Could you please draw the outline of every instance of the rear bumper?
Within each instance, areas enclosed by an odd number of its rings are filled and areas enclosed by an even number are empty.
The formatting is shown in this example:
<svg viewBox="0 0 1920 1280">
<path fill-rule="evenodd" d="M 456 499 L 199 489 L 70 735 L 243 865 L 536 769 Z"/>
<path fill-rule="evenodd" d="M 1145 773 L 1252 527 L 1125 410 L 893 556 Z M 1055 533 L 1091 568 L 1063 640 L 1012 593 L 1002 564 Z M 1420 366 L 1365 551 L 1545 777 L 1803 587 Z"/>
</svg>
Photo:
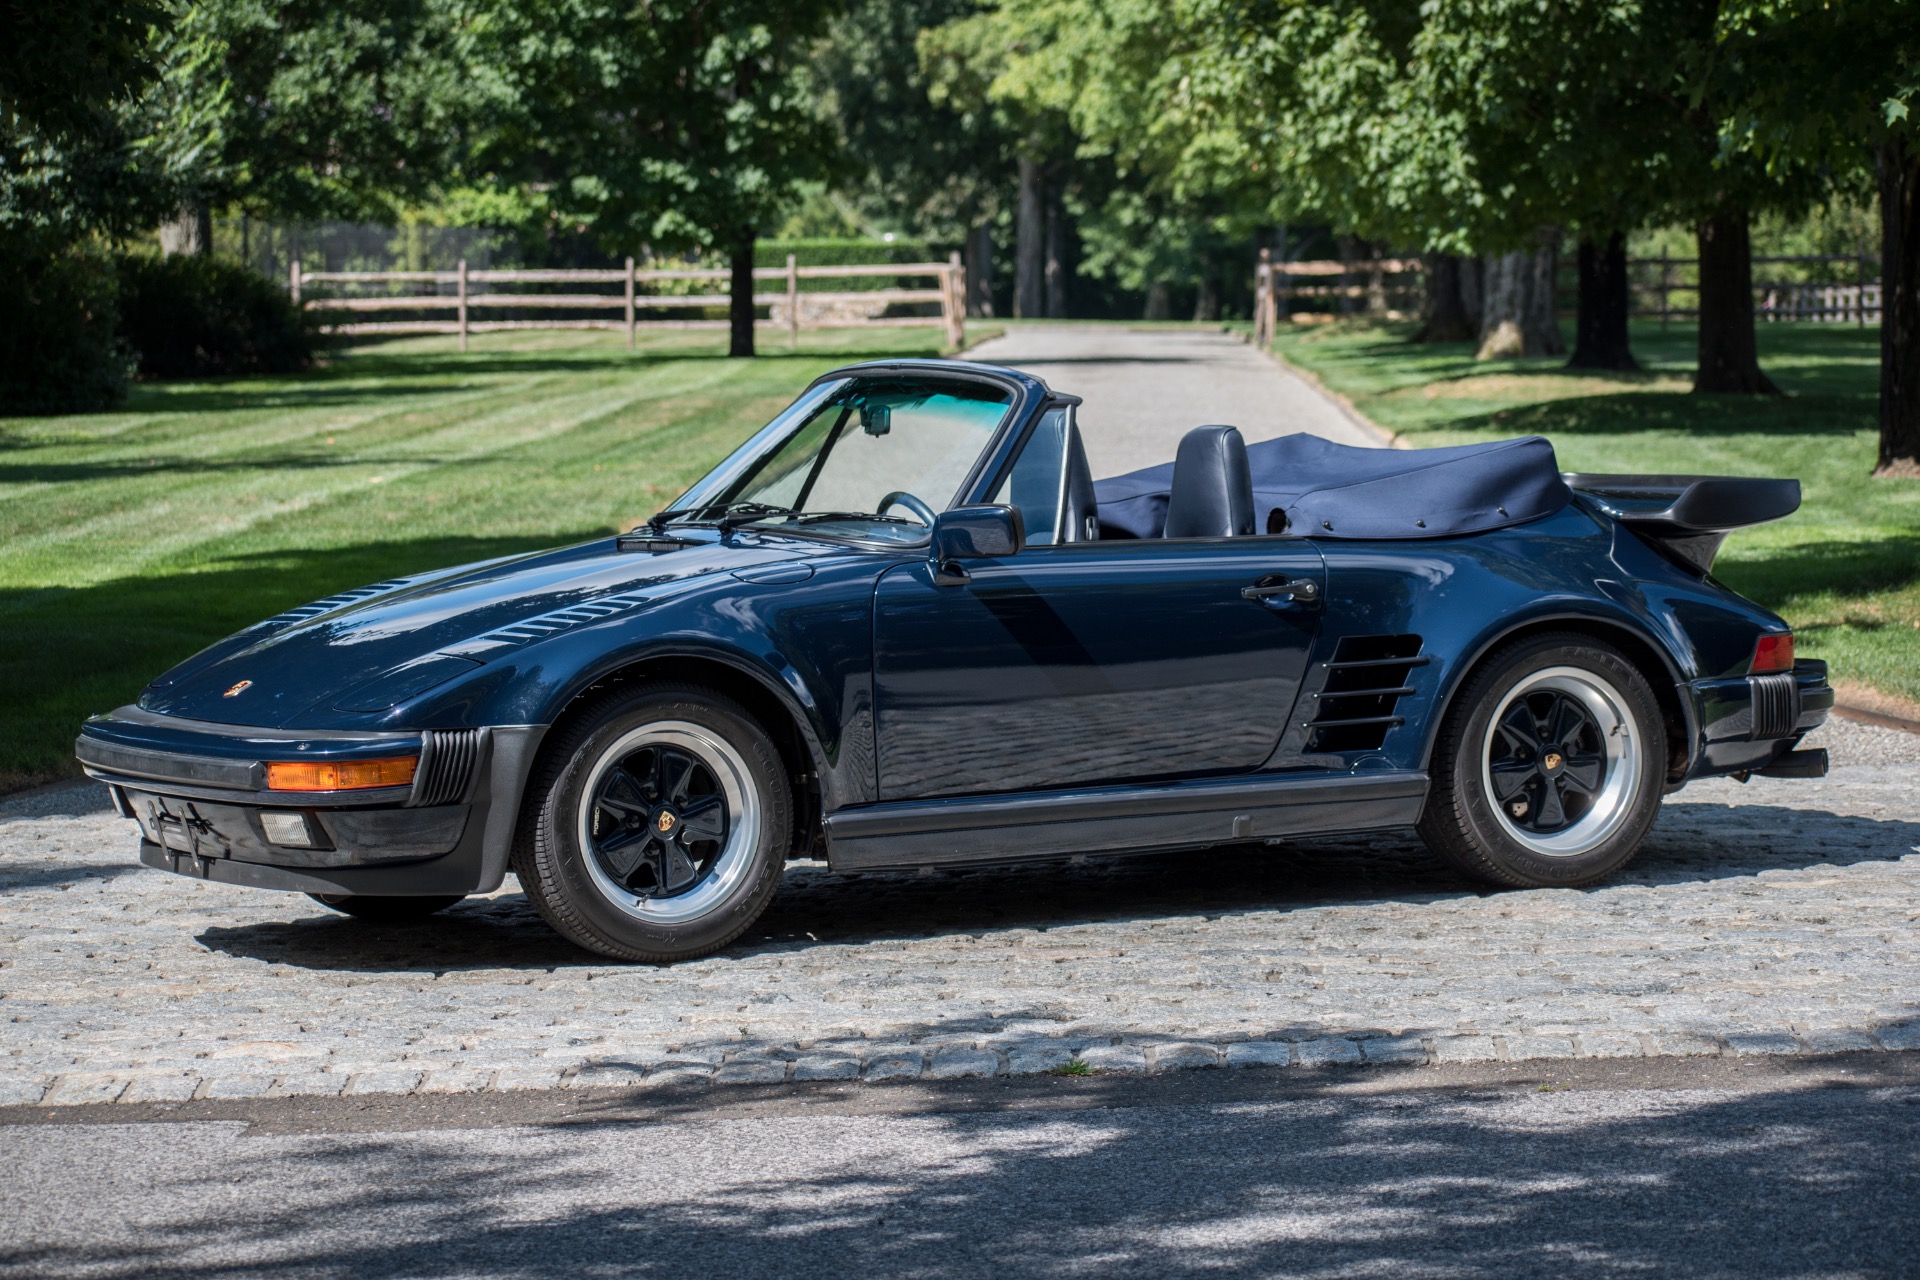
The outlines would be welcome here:
<svg viewBox="0 0 1920 1280">
<path fill-rule="evenodd" d="M 1824 660 L 1802 660 L 1789 672 L 1692 682 L 1682 688 L 1692 698 L 1698 732 L 1689 778 L 1715 776 L 1761 769 L 1794 747 L 1805 734 L 1826 721 L 1835 701 Z"/>
<path fill-rule="evenodd" d="M 393 733 L 309 732 L 211 724 L 126 708 L 86 723 L 74 749 L 87 775 L 107 784 L 120 813 L 139 824 L 143 864 L 199 878 L 303 892 L 398 895 L 488 892 L 500 884 L 506 869 L 522 786 L 543 728 L 523 726 Z M 279 793 L 264 787 L 267 759 L 352 759 L 417 753 L 422 761 L 411 786 L 335 793 Z"/>
</svg>

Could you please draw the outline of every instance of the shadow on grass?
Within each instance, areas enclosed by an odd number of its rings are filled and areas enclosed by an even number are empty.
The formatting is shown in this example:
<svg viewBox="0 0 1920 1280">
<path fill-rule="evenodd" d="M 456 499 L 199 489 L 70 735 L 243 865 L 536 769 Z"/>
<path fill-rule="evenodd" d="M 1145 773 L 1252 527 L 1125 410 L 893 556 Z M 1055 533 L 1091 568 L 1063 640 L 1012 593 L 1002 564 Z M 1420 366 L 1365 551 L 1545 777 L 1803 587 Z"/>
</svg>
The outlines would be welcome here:
<svg viewBox="0 0 1920 1280">
<path fill-rule="evenodd" d="M 191 571 L 121 578 L 82 588 L 38 588 L 0 592 L 0 771 L 41 779 L 72 775 L 71 742 L 85 716 L 131 702 L 150 679 L 220 638 L 288 608 L 374 581 L 590 539 L 605 529 L 560 531 L 537 537 L 441 537 L 365 544 L 322 550 L 269 551 L 221 558 Z"/>
<path fill-rule="evenodd" d="M 1902 590 L 1920 584 L 1920 531 L 1910 534 L 1883 537 L 1877 542 L 1824 541 L 1769 548 L 1764 559 L 1738 560 L 1715 569 L 1731 588 L 1763 603 L 1777 603 L 1797 598 L 1836 594 L 1855 597 Z M 1869 620 L 1851 624 L 1873 629 L 1882 624 Z"/>
<path fill-rule="evenodd" d="M 300 471 L 391 465 L 442 465 L 453 460 L 422 454 L 390 459 L 363 452 L 344 457 L 336 452 L 314 452 L 249 455 L 241 458 L 218 459 L 181 457 L 156 457 L 132 460 L 62 463 L 11 462 L 0 454 L 0 484 L 71 483 L 160 475 L 187 475 L 262 472 L 296 473 Z"/>
<path fill-rule="evenodd" d="M 1703 437 L 1722 435 L 1841 436 L 1874 429 L 1874 399 L 1870 396 L 1803 396 L 1795 398 L 1698 396 L 1687 393 L 1638 392 L 1574 397 L 1462 417 L 1440 425 L 1451 431 L 1558 436 L 1598 436 L 1659 433 Z"/>
<path fill-rule="evenodd" d="M 883 873 L 847 878 L 808 863 L 791 869 L 767 913 L 722 955 L 803 954 L 820 944 L 844 946 L 990 932 L 1302 910 L 1326 905 L 1390 901 L 1439 903 L 1487 894 L 1442 865 L 1410 834 L 1318 839 L 1277 849 L 1249 846 L 1068 863 L 956 870 L 934 875 Z M 574 948 L 549 931 L 520 894 L 471 901 L 421 923 L 376 927 L 262 895 L 260 924 L 204 929 L 196 939 L 211 950 L 243 958 L 324 971 L 602 968 L 610 962 Z M 1839 815 L 1818 809 L 1763 805 L 1696 804 L 1670 801 L 1642 858 L 1609 883 L 1655 886 L 1750 877 L 1766 872 L 1898 861 L 1920 843 L 1920 823 Z M 1603 886 L 1567 894 L 1605 894 Z"/>
</svg>

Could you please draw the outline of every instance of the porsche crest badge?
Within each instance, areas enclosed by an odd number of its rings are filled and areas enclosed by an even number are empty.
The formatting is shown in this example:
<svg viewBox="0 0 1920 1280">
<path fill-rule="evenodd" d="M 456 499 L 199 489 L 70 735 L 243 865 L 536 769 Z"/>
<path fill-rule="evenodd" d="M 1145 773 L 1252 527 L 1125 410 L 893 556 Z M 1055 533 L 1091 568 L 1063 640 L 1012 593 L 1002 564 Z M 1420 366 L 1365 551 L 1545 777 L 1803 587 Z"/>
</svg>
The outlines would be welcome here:
<svg viewBox="0 0 1920 1280">
<path fill-rule="evenodd" d="M 222 697 L 231 698 L 238 696 L 252 685 L 253 681 L 243 679 L 226 690 Z"/>
</svg>

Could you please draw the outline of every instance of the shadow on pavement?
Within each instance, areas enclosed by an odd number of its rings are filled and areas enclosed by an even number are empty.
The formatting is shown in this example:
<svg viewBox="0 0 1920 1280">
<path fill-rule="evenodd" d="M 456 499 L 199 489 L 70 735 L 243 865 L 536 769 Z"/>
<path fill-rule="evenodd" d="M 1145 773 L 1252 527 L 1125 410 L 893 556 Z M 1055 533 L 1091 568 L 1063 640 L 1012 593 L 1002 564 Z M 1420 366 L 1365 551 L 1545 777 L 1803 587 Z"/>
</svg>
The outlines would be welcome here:
<svg viewBox="0 0 1920 1280">
<path fill-rule="evenodd" d="M 1491 894 L 1435 861 L 1411 835 L 1386 834 L 1271 847 L 1253 846 L 1070 863 L 860 876 L 857 889 L 813 863 L 795 866 L 765 916 L 721 954 L 737 958 L 766 952 L 804 952 L 808 947 L 1202 915 L 1218 916 L 1381 901 L 1445 901 Z M 473 900 L 421 923 L 381 927 L 333 915 L 295 899 L 298 918 L 287 920 L 288 900 L 261 894 L 261 915 L 282 915 L 276 922 L 204 929 L 197 939 L 216 952 L 305 968 L 356 971 L 604 967 L 613 963 L 570 946 L 548 930 L 520 894 Z M 1767 806 L 1669 803 L 1638 862 L 1603 885 L 1564 893 L 1595 894 L 1621 884 L 1660 886 L 1903 858 L 1920 845 L 1920 823 Z"/>
<path fill-rule="evenodd" d="M 84 1174 L 124 1196 L 148 1165 L 159 1178 L 130 1213 L 88 1233 L 66 1216 L 42 1216 L 30 1242 L 0 1250 L 0 1266 L 23 1274 L 179 1276 L 476 1276 L 683 1275 L 1146 1276 L 1232 1274 L 1340 1276 L 1891 1275 L 1907 1273 L 1920 1243 L 1920 1164 L 1913 1159 L 1920 1118 L 1914 1089 L 1780 1088 L 1762 1092 L 1395 1093 L 1379 1096 L 885 1117 L 794 1115 L 677 1124 L 646 1123 L 215 1142 L 190 1136 L 117 1141 L 116 1172 Z"/>
</svg>

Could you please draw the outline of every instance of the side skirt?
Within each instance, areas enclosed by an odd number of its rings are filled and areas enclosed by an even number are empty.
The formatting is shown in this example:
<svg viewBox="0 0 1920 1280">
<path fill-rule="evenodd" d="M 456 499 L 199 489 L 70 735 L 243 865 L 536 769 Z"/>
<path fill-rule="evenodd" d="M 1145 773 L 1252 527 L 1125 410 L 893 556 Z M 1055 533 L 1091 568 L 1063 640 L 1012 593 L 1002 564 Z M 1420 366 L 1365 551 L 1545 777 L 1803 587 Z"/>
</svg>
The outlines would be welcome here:
<svg viewBox="0 0 1920 1280">
<path fill-rule="evenodd" d="M 1429 785 L 1423 771 L 1358 775 L 1267 776 L 1136 787 L 1115 787 L 887 803 L 843 809 L 825 818 L 829 866 L 838 871 L 1011 862 L 1187 846 L 1204 846 L 1305 835 L 1354 832 L 1413 825 L 1421 812 Z"/>
</svg>

